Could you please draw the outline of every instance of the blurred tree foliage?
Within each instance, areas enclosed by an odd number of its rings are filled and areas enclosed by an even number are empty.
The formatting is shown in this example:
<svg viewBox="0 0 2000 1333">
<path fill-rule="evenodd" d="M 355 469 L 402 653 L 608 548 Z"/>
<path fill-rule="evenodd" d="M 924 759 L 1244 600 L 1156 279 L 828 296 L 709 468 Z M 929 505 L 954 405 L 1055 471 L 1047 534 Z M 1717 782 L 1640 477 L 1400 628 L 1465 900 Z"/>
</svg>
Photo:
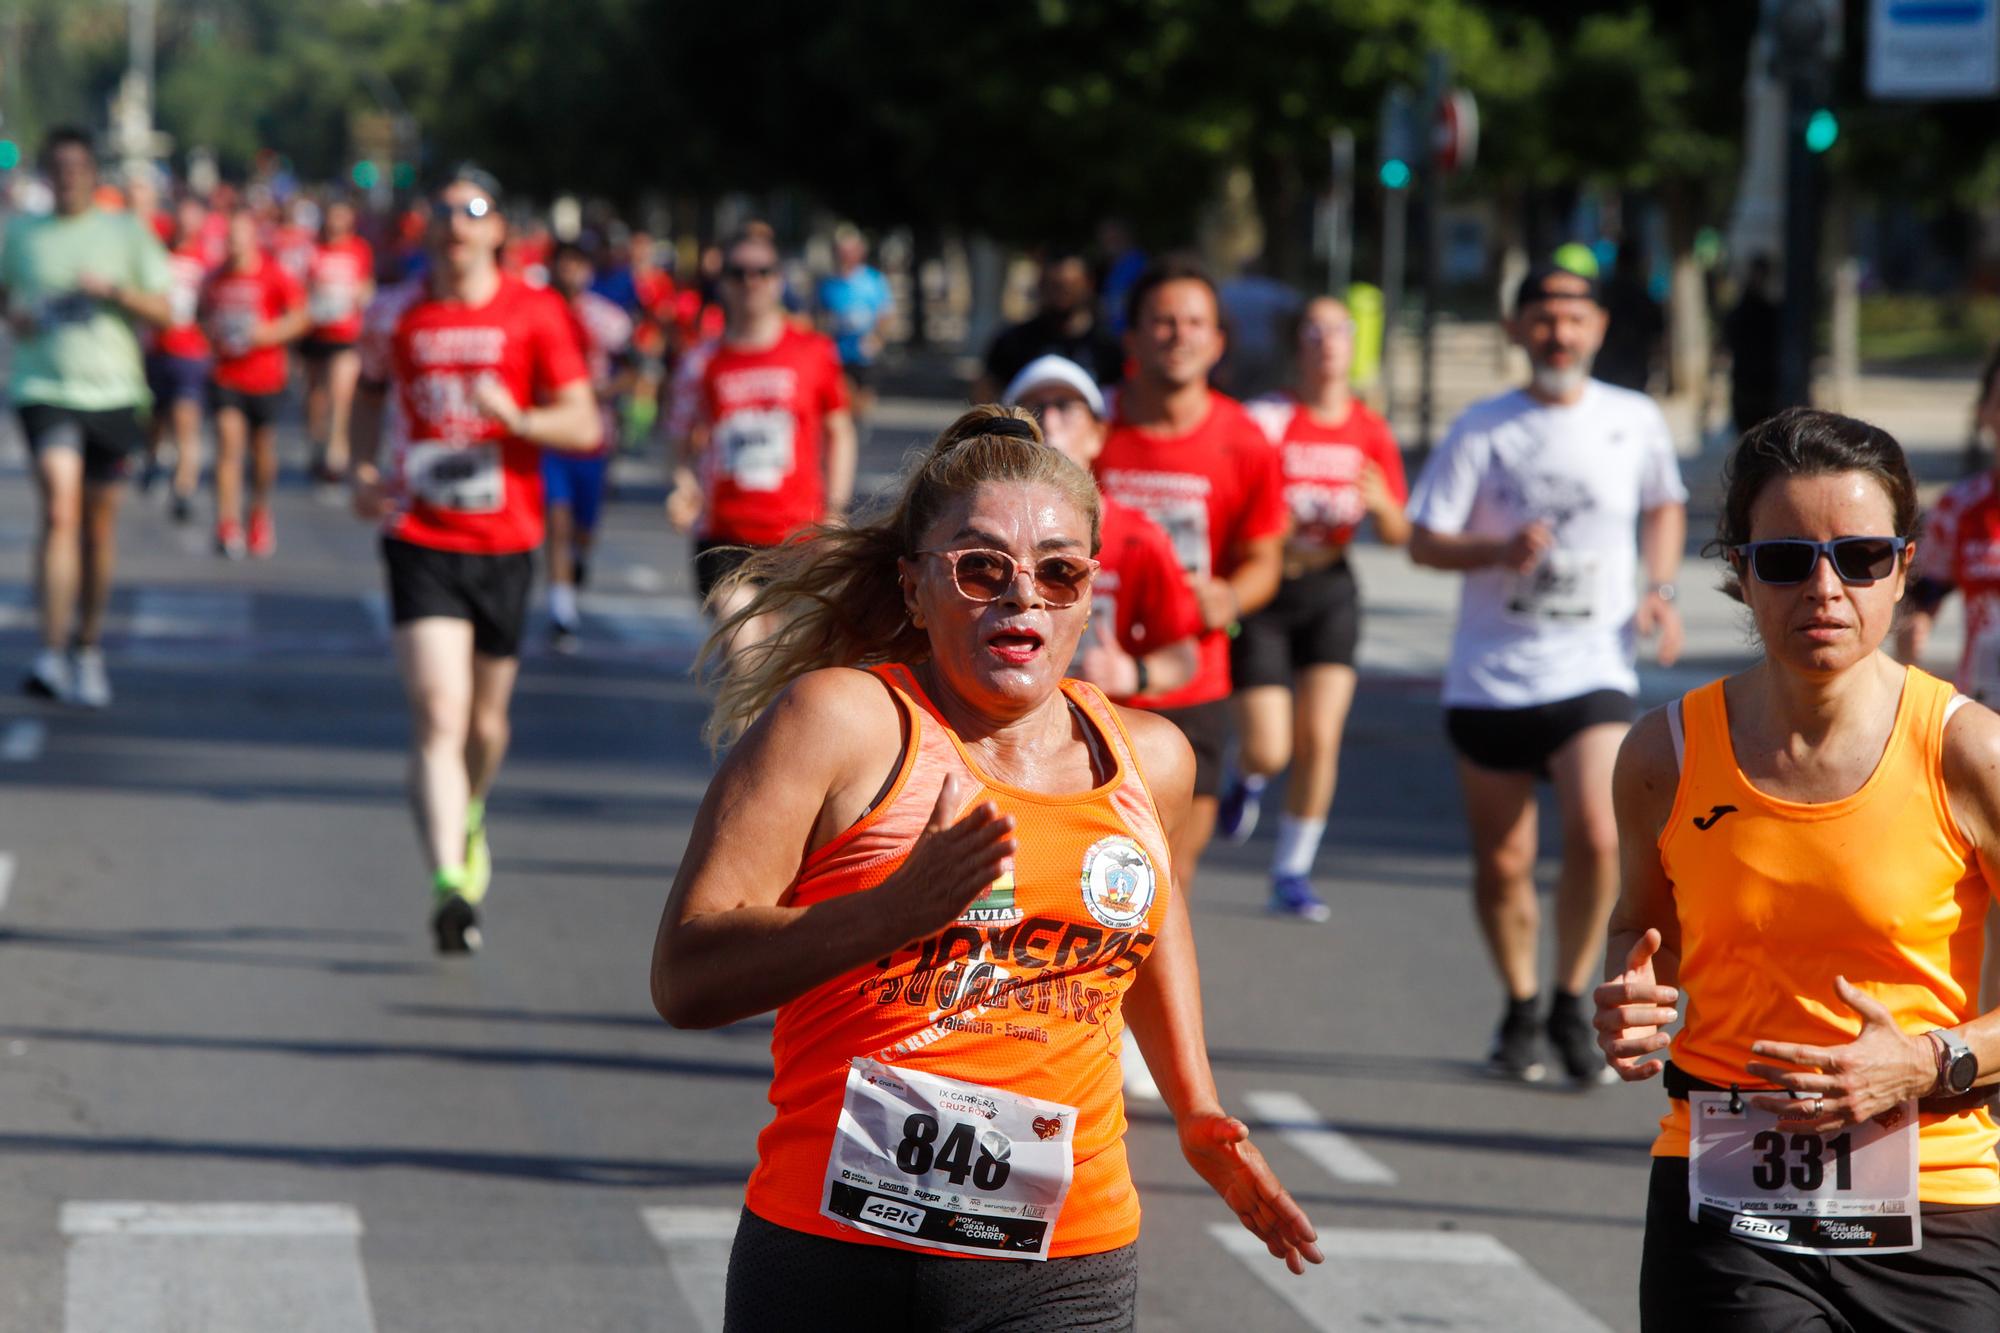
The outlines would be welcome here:
<svg viewBox="0 0 2000 1333">
<path fill-rule="evenodd" d="M 160 5 L 159 120 L 181 145 L 207 144 L 239 172 L 261 145 L 286 153 L 306 176 L 334 177 L 347 165 L 350 114 L 406 107 L 422 127 L 429 166 L 469 156 L 531 195 L 573 190 L 623 201 L 658 190 L 699 197 L 739 189 L 798 188 L 862 222 L 977 229 L 1004 241 L 1082 237 L 1097 217 L 1124 216 L 1152 240 L 1184 239 L 1223 167 L 1248 166 L 1266 215 L 1294 214 L 1327 184 L 1327 132 L 1348 126 L 1372 163 L 1378 104 L 1392 82 L 1422 86 L 1426 52 L 1442 48 L 1482 103 L 1483 146 L 1471 188 L 1506 193 L 1587 183 L 1660 192 L 1709 221 L 1734 185 L 1754 4 L 1643 0 L 1593 8 L 1564 0 L 1024 0 L 975 8 L 926 0 L 811 5 L 803 0 L 316 0 L 178 0 Z M 0 103 L 18 134 L 63 117 L 98 121 L 124 61 L 123 0 L 0 0 L 0 55 L 9 56 Z M 2000 178 L 1989 105 L 1908 112 L 1865 106 L 1851 76 L 1842 87 L 1850 127 L 1833 160 L 1857 182 L 1949 200 Z M 1862 34 L 1850 32 L 1848 70 L 1859 69 Z"/>
</svg>

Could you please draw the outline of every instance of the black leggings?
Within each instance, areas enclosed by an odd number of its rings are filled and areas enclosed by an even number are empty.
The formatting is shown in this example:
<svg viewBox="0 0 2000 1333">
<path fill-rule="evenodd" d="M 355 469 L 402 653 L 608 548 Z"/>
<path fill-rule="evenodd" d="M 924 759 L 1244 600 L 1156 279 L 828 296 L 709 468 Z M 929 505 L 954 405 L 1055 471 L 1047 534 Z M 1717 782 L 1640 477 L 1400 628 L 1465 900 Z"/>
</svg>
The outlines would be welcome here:
<svg viewBox="0 0 2000 1333">
<path fill-rule="evenodd" d="M 1070 1330 L 1133 1330 L 1138 1286 L 1136 1244 L 1103 1253 L 1042 1261 L 945 1257 L 815 1236 L 775 1225 L 744 1209 L 732 1249 L 726 1285 L 725 1333 L 777 1333 L 809 1329 L 817 1333 L 1066 1333 Z"/>
</svg>

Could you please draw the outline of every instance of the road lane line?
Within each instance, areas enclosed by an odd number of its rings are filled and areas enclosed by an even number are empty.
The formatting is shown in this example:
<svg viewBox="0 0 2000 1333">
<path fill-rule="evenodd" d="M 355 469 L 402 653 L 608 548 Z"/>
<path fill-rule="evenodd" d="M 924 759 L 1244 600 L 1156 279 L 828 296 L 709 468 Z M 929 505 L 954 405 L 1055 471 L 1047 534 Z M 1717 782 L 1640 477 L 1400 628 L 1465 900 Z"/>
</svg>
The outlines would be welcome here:
<svg viewBox="0 0 2000 1333">
<path fill-rule="evenodd" d="M 18 861 L 13 853 L 7 852 L 0 852 L 0 911 L 5 909 Z"/>
<path fill-rule="evenodd" d="M 1245 1093 L 1244 1102 L 1254 1122 L 1276 1130 L 1280 1138 L 1338 1179 L 1349 1182 L 1386 1185 L 1396 1183 L 1395 1173 L 1326 1121 L 1304 1098 L 1287 1091 L 1261 1090 Z"/>
<path fill-rule="evenodd" d="M 674 1206 L 659 1206 L 640 1209 L 646 1226 L 666 1255 L 669 1268 L 687 1306 L 696 1318 L 700 1333 L 722 1333 L 728 1259 L 741 1211 L 733 1208 Z"/>
<path fill-rule="evenodd" d="M 1450 1329 L 1458 1333 L 1515 1333 L 1526 1328 L 1542 1333 L 1608 1333 L 1606 1327 L 1494 1237 L 1482 1233 L 1321 1229 L 1318 1242 L 1326 1260 L 1297 1278 L 1270 1255 L 1260 1240 L 1236 1223 L 1212 1223 L 1209 1234 L 1297 1312 L 1315 1333 L 1352 1333 L 1402 1327 Z"/>
<path fill-rule="evenodd" d="M 68 1239 L 64 1333 L 170 1333 L 197 1328 L 206 1333 L 258 1333 L 281 1328 L 290 1333 L 376 1333 L 359 1251 L 360 1219 L 352 1207 L 334 1204 L 174 1204 L 135 1202 L 70 1202 L 61 1207 L 61 1230 Z"/>
<path fill-rule="evenodd" d="M 38 719 L 21 718 L 13 720 L 0 735 L 0 759 L 9 762 L 31 762 L 40 757 L 46 744 L 47 725 Z"/>
</svg>

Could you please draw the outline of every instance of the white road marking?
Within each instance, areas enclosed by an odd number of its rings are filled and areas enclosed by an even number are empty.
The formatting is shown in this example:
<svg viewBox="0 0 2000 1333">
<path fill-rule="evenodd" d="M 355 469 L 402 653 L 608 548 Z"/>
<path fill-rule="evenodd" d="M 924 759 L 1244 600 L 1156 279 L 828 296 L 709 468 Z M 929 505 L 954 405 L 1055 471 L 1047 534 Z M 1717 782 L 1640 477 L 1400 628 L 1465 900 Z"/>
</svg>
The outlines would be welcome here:
<svg viewBox="0 0 2000 1333">
<path fill-rule="evenodd" d="M 42 754 L 47 738 L 47 725 L 38 719 L 22 718 L 13 720 L 0 735 L 0 760 L 19 763 L 32 762 Z"/>
<path fill-rule="evenodd" d="M 640 1209 L 647 1227 L 664 1252 L 671 1272 L 687 1306 L 697 1319 L 700 1333 L 722 1333 L 728 1259 L 741 1212 L 730 1208 L 658 1206 Z"/>
<path fill-rule="evenodd" d="M 18 861 L 13 853 L 7 852 L 0 852 L 0 911 L 5 909 Z"/>
<path fill-rule="evenodd" d="M 362 1228 L 357 1212 L 345 1205 L 176 1204 L 107 1202 L 64 1204 L 61 1229 L 68 1238 L 64 1333 L 172 1333 L 199 1328 L 204 1333 L 257 1333 L 282 1327 L 289 1333 L 376 1333 L 358 1243 Z"/>
<path fill-rule="evenodd" d="M 1395 1183 L 1395 1173 L 1326 1121 L 1308 1102 L 1293 1092 L 1269 1090 L 1247 1092 L 1244 1101 L 1254 1121 L 1276 1130 L 1280 1138 L 1338 1179 L 1348 1182 L 1385 1185 Z"/>
<path fill-rule="evenodd" d="M 1127 1099 L 1157 1102 L 1162 1100 L 1158 1086 L 1137 1045 L 1128 1034 L 1124 1041 L 1121 1054 L 1123 1069 L 1123 1082 L 1124 1094 Z"/>
<path fill-rule="evenodd" d="M 651 566 L 635 564 L 627 567 L 624 572 L 624 580 L 627 586 L 635 591 L 645 593 L 656 593 L 666 586 L 666 578 L 659 570 Z"/>
<path fill-rule="evenodd" d="M 1321 1229 L 1318 1240 L 1326 1261 L 1297 1278 L 1269 1254 L 1261 1241 L 1237 1224 L 1210 1224 L 1210 1235 L 1291 1306 L 1315 1333 L 1348 1333 L 1402 1327 L 1455 1330 L 1461 1333 L 1515 1333 L 1528 1328 L 1540 1333 L 1608 1333 L 1605 1326 L 1496 1239 L 1484 1233 Z"/>
</svg>

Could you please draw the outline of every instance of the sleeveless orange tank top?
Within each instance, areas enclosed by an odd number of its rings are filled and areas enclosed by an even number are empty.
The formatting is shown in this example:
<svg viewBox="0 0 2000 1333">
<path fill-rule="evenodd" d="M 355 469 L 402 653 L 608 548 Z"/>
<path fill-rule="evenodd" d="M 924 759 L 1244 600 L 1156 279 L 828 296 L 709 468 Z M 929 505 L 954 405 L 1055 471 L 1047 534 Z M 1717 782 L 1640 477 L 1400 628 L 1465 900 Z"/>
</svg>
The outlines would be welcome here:
<svg viewBox="0 0 2000 1333">
<path fill-rule="evenodd" d="M 1095 790 L 1054 796 L 1009 786 L 983 774 L 906 667 L 874 667 L 908 720 L 905 754 L 887 795 L 868 814 L 808 858 L 782 901 L 796 907 L 875 888 L 901 865 L 926 824 L 948 773 L 967 775 L 978 789 L 967 806 L 989 799 L 1017 821 L 1015 865 L 944 932 L 826 983 L 779 1008 L 772 1040 L 774 1119 L 761 1135 L 745 1203 L 770 1223 L 815 1235 L 933 1253 L 946 1252 L 876 1238 L 821 1215 L 820 1199 L 851 1057 L 860 1057 L 1077 1107 L 1073 1179 L 1048 1251 L 1053 1257 L 1106 1252 L 1135 1241 L 1141 1214 L 1127 1165 L 1121 1064 L 1122 999 L 1165 920 L 1171 886 L 1168 841 L 1125 730 L 1105 696 L 1092 685 L 1066 679 L 1062 693 L 1101 740 L 1114 772 Z M 1106 902 L 1091 866 L 1110 848 L 1123 854 L 1134 846 L 1151 863 L 1151 903 Z"/>
<path fill-rule="evenodd" d="M 1976 1015 L 1988 888 L 1946 802 L 1940 755 L 1952 686 L 1914 668 L 1908 671 L 1891 736 L 1874 772 L 1859 790 L 1837 801 L 1807 804 L 1778 799 L 1758 791 L 1739 770 L 1730 740 L 1723 681 L 1700 687 L 1681 700 L 1685 747 L 1676 801 L 1657 844 L 1675 901 L 1682 939 L 1679 983 L 1686 999 L 1683 1027 L 1672 1042 L 1671 1059 L 1691 1076 L 1721 1085 L 1763 1086 L 1746 1073 L 1753 1041 L 1772 1040 L 1834 1046 L 1854 1040 L 1862 1023 L 1838 998 L 1833 983 L 1838 974 L 1885 1004 L 1906 1034 L 1957 1024 Z M 1933 1204 L 2000 1204 L 1999 1129 L 1989 1108 L 1955 1115 L 1921 1114 L 1919 1137 L 1919 1199 Z M 1689 1151 L 1688 1103 L 1674 1099 L 1652 1150 L 1654 1156 L 1685 1157 Z"/>
</svg>

